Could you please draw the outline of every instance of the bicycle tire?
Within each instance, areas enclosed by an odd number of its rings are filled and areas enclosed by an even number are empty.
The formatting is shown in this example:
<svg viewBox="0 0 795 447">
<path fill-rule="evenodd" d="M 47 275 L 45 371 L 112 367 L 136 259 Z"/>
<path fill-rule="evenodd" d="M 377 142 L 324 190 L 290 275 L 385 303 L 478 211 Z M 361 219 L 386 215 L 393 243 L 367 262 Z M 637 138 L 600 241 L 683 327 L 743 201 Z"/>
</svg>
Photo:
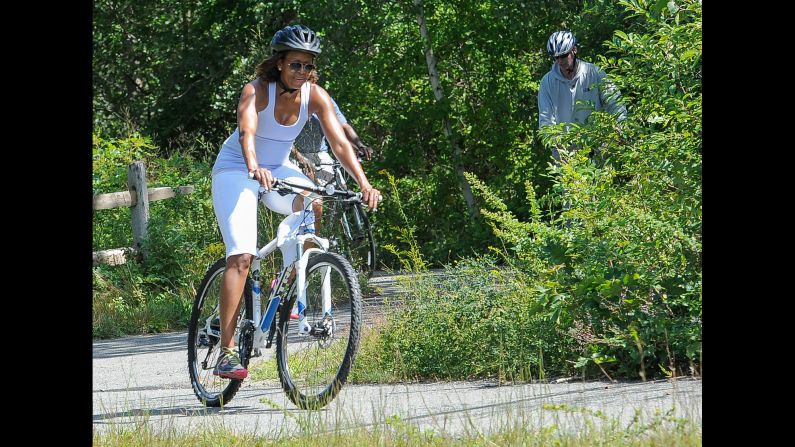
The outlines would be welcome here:
<svg viewBox="0 0 795 447">
<path fill-rule="evenodd" d="M 377 265 L 376 246 L 369 219 L 362 205 L 358 203 L 348 203 L 335 201 L 330 204 L 330 211 L 327 218 L 329 222 L 328 226 L 327 237 L 331 243 L 330 251 L 340 253 L 349 260 L 354 269 L 364 274 L 367 278 L 371 277 Z"/>
<path fill-rule="evenodd" d="M 223 273 L 226 268 L 226 259 L 220 258 L 206 272 L 194 300 L 188 332 L 188 367 L 190 379 L 194 393 L 200 402 L 209 407 L 220 407 L 230 402 L 241 386 L 243 379 L 226 379 L 212 375 L 212 370 L 217 362 L 220 351 L 220 339 L 212 334 L 206 334 L 206 320 L 216 315 L 220 300 L 220 289 Z M 252 333 L 253 329 L 248 321 L 252 319 L 252 295 L 250 281 L 246 281 L 243 294 L 243 302 L 238 318 L 239 326 L 236 333 L 241 364 L 247 368 L 251 354 L 253 341 Z M 244 327 L 240 327 L 240 321 L 245 322 Z"/>
<path fill-rule="evenodd" d="M 306 270 L 307 306 L 305 311 L 307 320 L 320 333 L 303 335 L 298 332 L 298 321 L 289 319 L 290 310 L 296 305 L 297 293 L 297 281 L 291 285 L 278 325 L 276 353 L 277 367 L 281 384 L 289 399 L 301 409 L 320 409 L 336 397 L 342 387 L 346 382 L 358 349 L 362 318 L 361 314 L 362 300 L 356 273 L 346 259 L 338 254 L 327 252 L 310 257 Z M 326 317 L 321 305 L 318 291 L 322 287 L 326 269 L 330 269 L 329 277 L 332 296 L 331 317 Z M 324 370 L 326 375 L 321 377 Z"/>
</svg>

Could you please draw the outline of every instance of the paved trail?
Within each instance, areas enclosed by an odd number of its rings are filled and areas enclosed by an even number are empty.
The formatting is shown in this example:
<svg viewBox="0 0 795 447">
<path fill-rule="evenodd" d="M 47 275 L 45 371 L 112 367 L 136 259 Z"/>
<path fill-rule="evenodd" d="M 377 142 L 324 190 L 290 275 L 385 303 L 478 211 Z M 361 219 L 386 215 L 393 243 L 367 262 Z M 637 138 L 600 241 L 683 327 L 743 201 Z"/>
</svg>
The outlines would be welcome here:
<svg viewBox="0 0 795 447">
<path fill-rule="evenodd" d="M 315 412 L 298 410 L 287 398 L 277 383 L 246 381 L 234 399 L 222 410 L 204 408 L 195 397 L 188 379 L 186 345 L 187 333 L 183 332 L 128 337 L 96 341 L 93 348 L 93 422 L 96 432 L 145 423 L 155 430 L 184 431 L 221 426 L 240 432 L 254 432 L 266 436 L 294 432 L 303 420 L 310 418 L 330 430 L 343 427 L 369 427 L 398 419 L 421 428 L 458 435 L 476 430 L 486 432 L 511 424 L 539 427 L 555 424 L 562 430 L 581 431 L 588 421 L 619 420 L 625 428 L 638 411 L 648 424 L 656 413 L 692 420 L 701 426 L 702 412 L 702 381 L 691 379 L 670 380 L 641 383 L 578 382 L 500 386 L 491 381 L 479 381 L 384 385 L 346 385 L 338 397 L 325 409 Z M 387 287 L 395 287 L 391 279 L 375 278 Z M 269 356 L 257 361 L 272 361 L 273 350 L 267 350 Z"/>
</svg>

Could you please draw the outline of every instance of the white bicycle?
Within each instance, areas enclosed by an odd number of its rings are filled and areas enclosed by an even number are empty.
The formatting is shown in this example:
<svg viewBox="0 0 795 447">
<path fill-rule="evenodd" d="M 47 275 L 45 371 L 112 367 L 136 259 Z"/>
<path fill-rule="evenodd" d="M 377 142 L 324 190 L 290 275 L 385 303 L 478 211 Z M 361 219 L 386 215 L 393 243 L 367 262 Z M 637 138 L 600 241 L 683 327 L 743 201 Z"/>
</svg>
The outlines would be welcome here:
<svg viewBox="0 0 795 447">
<path fill-rule="evenodd" d="M 302 234 L 302 223 L 305 212 L 299 211 L 287 216 L 280 224 L 277 236 L 258 251 L 251 265 L 249 279 L 245 285 L 234 336 L 238 346 L 241 364 L 247 368 L 251 358 L 260 356 L 262 348 L 270 348 L 275 337 L 277 367 L 281 385 L 291 401 L 302 409 L 320 409 L 334 399 L 346 381 L 358 348 L 362 315 L 361 293 L 355 270 L 343 256 L 328 251 L 329 241 L 312 233 Z M 242 380 L 221 378 L 212 374 L 220 353 L 220 323 L 219 315 L 220 293 L 226 260 L 222 257 L 207 270 L 195 298 L 188 332 L 188 368 L 194 392 L 199 400 L 208 406 L 216 407 L 226 405 L 239 390 Z M 310 198 L 323 198 L 361 204 L 361 193 L 335 189 L 332 184 L 324 188 L 303 186 L 275 178 L 271 192 L 260 187 L 258 202 L 262 203 L 262 195 L 266 193 L 290 194 L 301 190 L 310 192 Z M 261 300 L 260 262 L 275 252 L 277 248 L 281 249 L 285 259 L 295 259 L 285 265 L 271 283 L 266 300 Z M 304 249 L 305 241 L 313 241 L 316 247 Z M 294 280 L 289 281 L 295 271 Z"/>
</svg>

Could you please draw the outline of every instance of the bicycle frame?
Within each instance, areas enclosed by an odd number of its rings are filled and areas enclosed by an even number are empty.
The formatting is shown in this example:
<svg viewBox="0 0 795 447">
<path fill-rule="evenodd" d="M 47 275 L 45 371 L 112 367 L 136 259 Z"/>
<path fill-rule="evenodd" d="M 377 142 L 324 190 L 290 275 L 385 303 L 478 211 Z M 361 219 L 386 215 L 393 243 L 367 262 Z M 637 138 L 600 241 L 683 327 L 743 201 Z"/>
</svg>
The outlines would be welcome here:
<svg viewBox="0 0 795 447">
<path fill-rule="evenodd" d="M 257 255 L 252 262 L 252 284 L 254 300 L 253 305 L 254 341 L 253 348 L 270 347 L 270 343 L 265 347 L 265 340 L 272 340 L 271 332 L 277 310 L 280 303 L 285 297 L 279 296 L 278 292 L 289 276 L 292 270 L 296 270 L 296 285 L 298 294 L 297 299 L 299 310 L 306 307 L 306 291 L 305 287 L 306 267 L 310 256 L 314 253 L 322 253 L 328 250 L 329 241 L 313 234 L 304 234 L 295 236 L 295 242 L 289 244 L 295 247 L 297 260 L 290 264 L 283 267 L 275 282 L 270 289 L 266 311 L 262 313 L 261 295 L 255 291 L 261 290 L 261 281 L 259 276 L 261 261 L 275 251 L 278 247 L 278 237 L 272 240 L 258 251 Z M 322 290 L 323 308 L 324 312 L 331 313 L 331 293 L 329 280 L 330 270 L 326 269 Z M 323 249 L 311 248 L 304 250 L 304 245 L 307 240 L 311 240 Z M 282 223 L 288 220 L 291 216 L 287 216 Z M 287 308 L 282 311 L 289 311 Z"/>
<path fill-rule="evenodd" d="M 320 170 L 324 166 L 331 166 L 334 172 L 335 183 L 342 189 L 347 189 L 347 182 L 345 179 L 344 171 L 340 162 L 336 158 L 330 163 L 323 163 L 317 164 L 311 163 L 316 171 Z M 360 162 L 362 160 L 356 159 Z"/>
<path fill-rule="evenodd" d="M 297 300 L 299 312 L 306 307 L 306 267 L 311 254 L 328 252 L 329 240 L 311 233 L 297 234 L 301 223 L 300 214 L 307 209 L 287 215 L 279 224 L 280 232 L 295 236 L 286 238 L 280 242 L 279 235 L 258 250 L 251 264 L 251 274 L 253 302 L 253 320 L 249 320 L 254 329 L 252 349 L 256 352 L 260 347 L 270 348 L 274 333 L 275 316 L 279 306 L 288 297 L 277 294 L 295 269 L 296 273 Z M 269 256 L 278 248 L 295 249 L 295 260 L 284 266 L 270 288 L 267 299 L 267 305 L 263 313 L 261 294 L 262 287 L 260 273 L 262 260 Z M 332 311 L 330 280 L 330 269 L 326 267 L 321 292 L 323 311 L 331 315 Z M 214 329 L 210 326 L 216 312 L 205 320 L 205 332 L 220 338 L 220 330 Z M 258 195 L 258 203 L 262 203 L 262 195 L 269 192 L 261 186 Z M 313 241 L 317 247 L 303 249 L 306 241 Z M 310 194 L 310 198 L 321 197 L 316 194 Z M 289 185 L 289 187 L 302 187 L 299 185 Z M 277 193 L 274 189 L 271 193 Z"/>
<path fill-rule="evenodd" d="M 341 163 L 336 159 L 331 163 L 326 163 L 314 164 L 315 169 L 319 170 L 324 166 L 331 166 L 334 173 L 334 181 L 341 189 L 347 189 L 347 185 Z M 343 219 L 342 224 L 347 237 L 352 239 L 352 231 L 348 224 L 347 219 Z M 356 221 L 357 228 L 362 228 L 362 223 L 357 213 L 353 213 Z M 342 214 L 345 214 L 344 210 Z"/>
</svg>

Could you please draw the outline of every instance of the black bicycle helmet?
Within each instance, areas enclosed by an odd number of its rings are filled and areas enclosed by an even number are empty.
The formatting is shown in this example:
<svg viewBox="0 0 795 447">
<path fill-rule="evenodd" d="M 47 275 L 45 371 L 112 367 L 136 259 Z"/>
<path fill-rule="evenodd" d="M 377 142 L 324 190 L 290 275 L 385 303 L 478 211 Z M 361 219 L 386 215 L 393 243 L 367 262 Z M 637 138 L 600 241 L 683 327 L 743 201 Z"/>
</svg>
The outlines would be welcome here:
<svg viewBox="0 0 795 447">
<path fill-rule="evenodd" d="M 570 31 L 557 31 L 550 36 L 548 40 L 546 49 L 551 56 L 556 57 L 570 52 L 577 43 L 576 39 Z"/>
<path fill-rule="evenodd" d="M 272 54 L 282 51 L 304 51 L 316 56 L 321 53 L 320 40 L 312 30 L 305 26 L 301 25 L 290 25 L 276 32 L 271 42 L 271 46 Z"/>
</svg>

